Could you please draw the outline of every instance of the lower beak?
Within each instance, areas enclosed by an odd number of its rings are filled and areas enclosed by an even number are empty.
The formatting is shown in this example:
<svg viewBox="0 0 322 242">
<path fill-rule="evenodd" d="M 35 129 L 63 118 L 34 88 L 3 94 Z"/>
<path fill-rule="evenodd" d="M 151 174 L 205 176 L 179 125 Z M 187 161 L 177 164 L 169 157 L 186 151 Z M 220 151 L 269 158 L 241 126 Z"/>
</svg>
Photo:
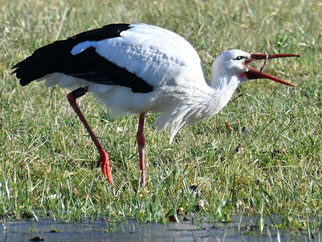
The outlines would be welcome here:
<svg viewBox="0 0 322 242">
<path fill-rule="evenodd" d="M 264 60 L 276 58 L 294 57 L 298 57 L 301 55 L 289 54 L 276 54 L 272 55 L 260 54 L 251 54 L 251 58 L 250 58 L 244 62 L 245 67 L 249 70 L 244 73 L 244 75 L 249 79 L 261 79 L 263 78 L 268 79 L 287 85 L 294 87 L 296 86 L 292 84 L 282 80 L 278 78 L 271 75 L 265 73 L 260 70 L 257 70 L 248 66 L 246 66 L 249 63 L 253 61 L 260 60 Z"/>
</svg>

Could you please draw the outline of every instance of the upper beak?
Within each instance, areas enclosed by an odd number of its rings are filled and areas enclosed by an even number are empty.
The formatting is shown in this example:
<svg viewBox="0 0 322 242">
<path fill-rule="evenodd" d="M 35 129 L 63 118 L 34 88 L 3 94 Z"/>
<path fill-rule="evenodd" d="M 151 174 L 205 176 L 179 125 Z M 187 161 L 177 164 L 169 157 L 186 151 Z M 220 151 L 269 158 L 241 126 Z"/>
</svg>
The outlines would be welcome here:
<svg viewBox="0 0 322 242">
<path fill-rule="evenodd" d="M 276 54 L 272 55 L 260 54 L 251 54 L 251 57 L 244 62 L 245 67 L 249 70 L 243 74 L 249 79 L 258 79 L 263 78 L 268 79 L 287 85 L 294 87 L 296 86 L 292 84 L 282 80 L 278 78 L 271 75 L 265 73 L 260 70 L 257 70 L 248 66 L 246 66 L 249 63 L 253 61 L 259 60 L 263 60 L 277 58 L 294 57 L 298 57 L 301 55 L 293 54 Z"/>
</svg>

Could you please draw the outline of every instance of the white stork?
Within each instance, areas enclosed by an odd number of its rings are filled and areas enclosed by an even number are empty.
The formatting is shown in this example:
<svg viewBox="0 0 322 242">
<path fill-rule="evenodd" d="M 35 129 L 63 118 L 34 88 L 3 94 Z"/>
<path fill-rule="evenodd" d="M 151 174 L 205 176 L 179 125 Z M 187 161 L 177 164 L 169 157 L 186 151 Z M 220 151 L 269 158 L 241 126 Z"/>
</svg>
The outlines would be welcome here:
<svg viewBox="0 0 322 242">
<path fill-rule="evenodd" d="M 70 103 L 89 133 L 100 154 L 100 158 L 98 162 L 101 166 L 105 176 L 112 183 L 108 155 L 102 147 L 76 104 L 76 100 L 88 91 L 94 93 L 102 103 L 109 107 L 113 116 L 121 114 L 140 114 L 137 136 L 141 174 L 141 184 L 145 184 L 145 161 L 144 154 L 145 142 L 143 131 L 145 116 L 147 112 L 161 113 L 155 121 L 160 130 L 170 126 L 170 143 L 182 126 L 194 124 L 219 112 L 228 102 L 239 85 L 252 79 L 265 78 L 294 87 L 294 85 L 245 65 L 255 60 L 297 56 L 292 54 L 277 54 L 273 55 L 261 54 L 250 54 L 240 50 L 229 50 L 217 57 L 211 68 L 212 73 L 210 82 L 206 82 L 201 61 L 195 49 L 184 38 L 173 32 L 159 27 L 143 24 L 112 24 L 100 28 L 81 33 L 65 40 L 57 41 L 38 49 L 29 57 L 13 66 L 14 72 L 20 80 L 20 84 L 24 86 L 35 80 L 45 79 L 47 87 L 55 85 L 73 90 L 67 96 Z"/>
</svg>

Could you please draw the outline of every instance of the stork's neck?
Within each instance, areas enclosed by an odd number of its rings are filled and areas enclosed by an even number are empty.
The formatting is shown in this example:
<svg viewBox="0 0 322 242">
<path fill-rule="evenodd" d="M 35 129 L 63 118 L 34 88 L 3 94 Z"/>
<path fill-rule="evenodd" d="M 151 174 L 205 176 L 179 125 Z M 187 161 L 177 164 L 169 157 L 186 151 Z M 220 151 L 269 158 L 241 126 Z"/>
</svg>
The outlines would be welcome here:
<svg viewBox="0 0 322 242">
<path fill-rule="evenodd" d="M 160 129 L 167 127 L 167 125 L 171 124 L 170 135 L 170 143 L 173 139 L 178 130 L 185 125 L 191 125 L 216 114 L 228 103 L 239 84 L 238 77 L 220 76 L 218 78 L 214 74 L 211 80 L 211 85 L 208 85 L 206 81 L 196 82 L 199 84 L 193 88 L 188 87 L 186 92 L 182 92 L 186 87 L 181 87 L 178 93 L 181 94 L 181 99 L 185 101 L 183 106 L 174 105 L 172 109 L 165 111 L 156 121 Z M 167 106 L 168 107 L 172 106 L 170 102 Z M 172 89 L 171 94 L 174 93 Z"/>
<path fill-rule="evenodd" d="M 234 92 L 236 89 L 240 84 L 240 79 L 235 75 L 233 75 L 229 72 L 222 70 L 221 70 L 214 65 L 212 68 L 211 78 L 210 85 L 212 88 L 218 91 L 230 91 Z"/>
<path fill-rule="evenodd" d="M 211 98 L 211 102 L 212 101 L 215 108 L 215 113 L 219 112 L 229 101 L 240 83 L 240 79 L 237 76 L 233 75 L 229 75 L 229 73 L 225 73 L 217 71 L 213 71 L 212 74 L 211 78 L 210 85 L 213 90 L 213 94 Z"/>
<path fill-rule="evenodd" d="M 224 107 L 225 107 L 231 98 L 234 92 L 238 87 L 240 82 L 237 76 L 221 75 L 217 76 L 213 74 L 211 81 L 211 85 L 206 87 L 207 86 L 200 86 L 193 91 L 196 92 L 201 92 L 194 95 L 196 98 L 195 102 L 191 102 L 193 107 L 192 110 L 193 115 L 189 115 L 190 121 L 189 119 L 188 123 L 194 123 L 206 118 L 210 117 L 214 115 L 220 111 Z"/>
</svg>

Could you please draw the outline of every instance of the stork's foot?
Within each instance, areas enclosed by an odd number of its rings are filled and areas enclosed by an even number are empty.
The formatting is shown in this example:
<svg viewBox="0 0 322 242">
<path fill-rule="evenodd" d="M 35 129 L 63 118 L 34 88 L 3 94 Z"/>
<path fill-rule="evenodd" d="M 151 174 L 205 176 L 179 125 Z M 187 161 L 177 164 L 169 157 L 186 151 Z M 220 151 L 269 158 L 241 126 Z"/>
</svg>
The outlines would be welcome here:
<svg viewBox="0 0 322 242">
<path fill-rule="evenodd" d="M 105 150 L 103 149 L 101 150 L 100 151 L 100 158 L 97 163 L 97 167 L 101 166 L 102 172 L 103 170 L 104 175 L 108 180 L 111 185 L 112 183 L 112 178 L 111 174 L 110 165 L 109 157 Z"/>
</svg>

